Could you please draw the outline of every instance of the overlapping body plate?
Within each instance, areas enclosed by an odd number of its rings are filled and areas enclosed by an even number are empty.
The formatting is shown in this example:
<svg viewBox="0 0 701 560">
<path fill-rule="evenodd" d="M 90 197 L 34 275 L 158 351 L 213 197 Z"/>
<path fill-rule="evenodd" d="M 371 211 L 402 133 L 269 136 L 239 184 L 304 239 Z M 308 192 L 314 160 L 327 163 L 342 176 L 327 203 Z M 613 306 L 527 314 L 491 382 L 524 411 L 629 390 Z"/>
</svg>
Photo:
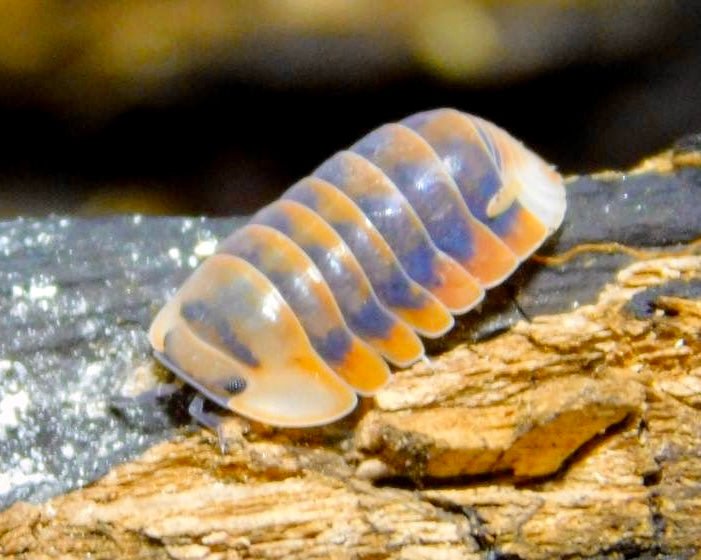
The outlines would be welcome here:
<svg viewBox="0 0 701 560">
<path fill-rule="evenodd" d="M 350 198 L 363 212 L 387 241 L 410 277 L 430 291 L 452 312 L 462 313 L 474 307 L 485 295 L 480 284 L 453 259 L 437 248 L 421 220 L 402 193 L 380 169 L 366 159 L 350 151 L 342 151 L 331 157 L 314 172 L 314 176 L 324 179 L 335 186 Z"/>
<path fill-rule="evenodd" d="M 218 252 L 238 256 L 251 264 L 268 278 L 292 309 L 304 328 L 314 349 L 342 378 L 362 394 L 372 394 L 387 383 L 389 376 L 388 365 L 376 352 L 349 329 L 330 289 L 322 274 L 303 250 L 285 235 L 267 226 L 252 224 L 240 229 L 220 244 Z"/>
<path fill-rule="evenodd" d="M 465 313 L 482 300 L 484 290 L 500 283 L 561 224 L 566 204 L 562 179 L 552 168 L 501 129 L 487 121 L 446 108 L 417 114 L 373 131 L 345 151 L 337 152 L 309 176 L 292 186 L 281 199 L 260 211 L 249 223 L 221 243 L 215 256 L 208 258 L 158 314 L 150 330 L 151 343 L 161 361 L 216 403 L 256 420 L 278 426 L 310 426 L 330 422 L 347 414 L 356 404 L 355 394 L 372 395 L 390 379 L 386 360 L 404 368 L 425 354 L 419 336 L 437 337 L 453 326 L 452 314 Z"/>
<path fill-rule="evenodd" d="M 351 149 L 379 167 L 406 198 L 425 225 L 436 246 L 456 260 L 485 287 L 491 287 L 498 284 L 511 274 L 518 264 L 512 251 L 483 224 L 473 217 L 454 182 L 429 144 L 414 131 L 400 124 L 388 124 L 371 133 L 354 145 Z"/>
<path fill-rule="evenodd" d="M 322 274 L 352 331 L 367 342 L 387 359 L 398 366 L 404 367 L 414 362 L 423 355 L 423 346 L 415 331 L 384 307 L 375 294 L 361 266 L 350 249 L 332 227 L 311 209 L 291 200 L 279 200 L 255 215 L 251 222 L 270 226 L 285 234 L 309 256 Z"/>
<path fill-rule="evenodd" d="M 358 207 L 344 194 L 329 183 L 314 177 L 308 177 L 294 185 L 283 195 L 283 199 L 295 200 L 307 206 L 326 220 L 343 239 L 361 264 L 377 295 L 386 307 L 406 322 L 421 335 L 432 338 L 442 335 L 452 327 L 454 322 L 451 314 L 431 293 L 409 277 L 387 242 Z"/>
<path fill-rule="evenodd" d="M 447 172 L 451 175 L 474 216 L 493 231 L 514 253 L 519 260 L 526 258 L 543 242 L 549 231 L 549 226 L 521 203 L 522 191 L 532 187 L 517 180 L 517 176 L 504 167 L 506 162 L 501 146 L 503 139 L 496 137 L 476 118 L 451 110 L 441 110 L 418 114 L 403 120 L 403 124 L 413 129 L 426 139 L 441 159 Z M 536 161 L 535 166 L 545 165 L 536 155 L 529 153 Z M 563 190 L 562 210 L 564 211 L 564 192 L 560 182 L 560 187 L 553 190 Z M 517 145 L 517 141 L 509 137 L 511 145 Z"/>
</svg>

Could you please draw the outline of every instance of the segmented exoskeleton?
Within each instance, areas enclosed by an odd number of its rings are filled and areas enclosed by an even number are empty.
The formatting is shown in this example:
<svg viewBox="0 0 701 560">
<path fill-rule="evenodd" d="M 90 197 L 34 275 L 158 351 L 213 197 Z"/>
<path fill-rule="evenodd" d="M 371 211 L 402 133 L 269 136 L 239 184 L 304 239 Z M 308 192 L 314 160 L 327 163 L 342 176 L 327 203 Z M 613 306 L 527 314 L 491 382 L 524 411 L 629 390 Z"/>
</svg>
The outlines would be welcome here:
<svg viewBox="0 0 701 560">
<path fill-rule="evenodd" d="M 250 223 L 222 241 L 215 254 L 205 260 L 160 312 L 150 328 L 150 339 L 157 356 L 171 370 L 216 403 L 252 419 L 278 426 L 313 426 L 331 422 L 349 413 L 356 406 L 357 395 L 372 395 L 390 380 L 388 362 L 403 368 L 425 356 L 421 337 L 439 337 L 453 326 L 453 315 L 467 312 L 482 300 L 485 290 L 504 281 L 562 222 L 566 204 L 563 181 L 553 168 L 497 126 L 479 118 L 446 108 L 415 114 L 398 123 L 382 126 L 331 158 L 284 193 L 282 197 L 253 216 Z"/>
</svg>

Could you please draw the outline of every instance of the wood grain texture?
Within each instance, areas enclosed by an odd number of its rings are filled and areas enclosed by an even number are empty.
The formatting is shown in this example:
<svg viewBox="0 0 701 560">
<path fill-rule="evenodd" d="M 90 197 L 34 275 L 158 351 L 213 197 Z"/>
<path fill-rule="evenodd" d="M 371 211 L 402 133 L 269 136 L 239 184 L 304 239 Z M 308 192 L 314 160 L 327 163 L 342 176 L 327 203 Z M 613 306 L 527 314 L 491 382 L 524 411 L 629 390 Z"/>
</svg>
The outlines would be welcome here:
<svg viewBox="0 0 701 560">
<path fill-rule="evenodd" d="M 559 257 L 545 259 L 538 265 L 568 275 L 573 261 L 596 268 L 599 258 L 625 254 L 627 260 L 604 283 L 594 301 L 566 312 L 523 319 L 501 334 L 473 344 L 459 344 L 410 369 L 396 373 L 391 385 L 344 422 L 313 430 L 276 430 L 232 417 L 225 427 L 227 452 L 221 453 L 215 436 L 203 429 L 154 446 L 137 460 L 118 466 L 96 483 L 36 506 L 19 501 L 0 514 L 0 553 L 7 558 L 239 558 L 387 558 L 419 559 L 486 558 L 501 555 L 523 558 L 610 556 L 640 557 L 661 554 L 687 558 L 701 555 L 701 255 L 695 242 L 657 249 L 630 249 L 613 237 Z M 673 174 L 680 164 L 669 157 L 664 160 Z"/>
</svg>

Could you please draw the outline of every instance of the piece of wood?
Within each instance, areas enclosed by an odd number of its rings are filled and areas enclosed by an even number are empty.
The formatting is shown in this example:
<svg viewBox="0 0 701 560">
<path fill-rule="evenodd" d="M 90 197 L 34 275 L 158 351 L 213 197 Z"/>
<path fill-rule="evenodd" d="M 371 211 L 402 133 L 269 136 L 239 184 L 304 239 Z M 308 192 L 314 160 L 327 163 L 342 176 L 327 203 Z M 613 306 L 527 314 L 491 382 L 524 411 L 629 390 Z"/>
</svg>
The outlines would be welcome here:
<svg viewBox="0 0 701 560">
<path fill-rule="evenodd" d="M 579 221 L 593 221 L 591 215 L 569 214 L 555 253 L 529 266 L 537 268 L 536 281 L 573 287 L 579 272 L 599 279 L 591 301 L 570 302 L 570 310 L 523 319 L 496 336 L 465 345 L 488 321 L 488 315 L 466 320 L 431 362 L 398 372 L 390 386 L 341 423 L 313 430 L 278 430 L 233 417 L 225 426 L 227 451 L 222 455 L 215 436 L 203 429 L 156 445 L 137 459 L 116 467 L 96 483 L 37 505 L 17 501 L 0 515 L 0 552 L 4 557 L 185 558 L 484 558 L 503 555 L 525 558 L 669 555 L 686 558 L 701 554 L 701 255 L 695 239 L 701 237 L 701 209 L 678 209 L 692 214 L 684 232 L 650 231 L 648 247 L 631 249 L 624 230 L 609 230 L 609 238 L 566 244 Z M 692 195 L 701 190 L 700 162 L 686 151 L 682 162 L 674 152 L 654 162 L 654 176 L 678 180 Z M 512 285 L 513 306 L 529 308 L 528 283 L 521 278 Z M 612 189 L 624 182 L 613 176 Z"/>
</svg>

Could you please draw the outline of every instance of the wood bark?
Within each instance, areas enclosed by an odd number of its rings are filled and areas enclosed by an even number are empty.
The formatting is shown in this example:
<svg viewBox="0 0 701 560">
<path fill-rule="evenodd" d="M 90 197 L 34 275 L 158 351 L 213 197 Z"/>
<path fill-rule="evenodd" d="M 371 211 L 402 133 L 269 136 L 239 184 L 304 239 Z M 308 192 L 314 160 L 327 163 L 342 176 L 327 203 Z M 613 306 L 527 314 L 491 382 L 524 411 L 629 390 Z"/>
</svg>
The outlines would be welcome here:
<svg viewBox="0 0 701 560">
<path fill-rule="evenodd" d="M 573 305 L 569 312 L 533 317 L 486 341 L 458 344 L 409 369 L 397 372 L 390 386 L 372 399 L 366 399 L 352 417 L 330 426 L 311 430 L 279 430 L 231 417 L 225 425 L 226 452 L 222 453 L 215 434 L 201 429 L 154 446 L 136 460 L 116 467 L 98 482 L 35 506 L 21 501 L 0 514 L 0 552 L 3 558 L 169 558 L 184 559 L 293 558 L 335 558 L 470 559 L 504 555 L 518 558 L 655 556 L 698 557 L 701 553 L 701 259 L 698 242 L 656 250 L 602 241 L 538 259 L 541 266 L 557 269 L 574 259 L 595 262 L 601 255 L 626 254 L 631 260 L 604 285 L 593 304 Z M 699 160 L 687 155 L 684 162 L 665 156 L 645 165 L 672 172 L 679 166 L 698 166 Z"/>
</svg>

